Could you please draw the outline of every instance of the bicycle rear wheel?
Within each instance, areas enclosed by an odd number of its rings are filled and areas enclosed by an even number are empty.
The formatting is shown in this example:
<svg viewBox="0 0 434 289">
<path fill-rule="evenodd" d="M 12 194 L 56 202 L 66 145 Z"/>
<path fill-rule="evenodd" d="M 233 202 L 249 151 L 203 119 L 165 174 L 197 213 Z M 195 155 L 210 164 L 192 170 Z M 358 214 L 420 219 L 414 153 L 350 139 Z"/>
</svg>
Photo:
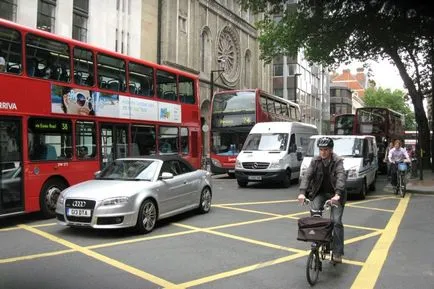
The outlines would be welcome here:
<svg viewBox="0 0 434 289">
<path fill-rule="evenodd" d="M 306 275 L 308 283 L 312 286 L 315 285 L 318 279 L 320 270 L 321 268 L 321 263 L 319 257 L 318 251 L 316 251 L 312 250 L 309 255 L 307 262 L 306 271 Z"/>
</svg>

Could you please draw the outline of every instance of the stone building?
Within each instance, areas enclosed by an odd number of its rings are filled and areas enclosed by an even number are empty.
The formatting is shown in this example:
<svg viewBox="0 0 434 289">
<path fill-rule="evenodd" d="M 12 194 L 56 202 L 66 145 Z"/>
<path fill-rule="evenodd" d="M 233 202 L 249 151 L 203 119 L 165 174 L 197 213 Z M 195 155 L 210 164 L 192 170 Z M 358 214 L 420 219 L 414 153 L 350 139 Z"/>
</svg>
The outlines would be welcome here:
<svg viewBox="0 0 434 289">
<path fill-rule="evenodd" d="M 202 123 L 207 125 L 210 119 L 211 91 L 211 79 L 213 78 L 214 92 L 220 90 L 250 88 L 260 88 L 271 93 L 271 65 L 266 65 L 259 59 L 260 53 L 257 40 L 258 34 L 254 26 L 258 16 L 243 10 L 236 0 L 161 0 L 159 11 L 161 11 L 161 32 L 159 61 L 163 64 L 189 71 L 200 76 L 200 99 Z M 208 133 L 203 133 L 204 152 L 208 153 Z"/>
</svg>

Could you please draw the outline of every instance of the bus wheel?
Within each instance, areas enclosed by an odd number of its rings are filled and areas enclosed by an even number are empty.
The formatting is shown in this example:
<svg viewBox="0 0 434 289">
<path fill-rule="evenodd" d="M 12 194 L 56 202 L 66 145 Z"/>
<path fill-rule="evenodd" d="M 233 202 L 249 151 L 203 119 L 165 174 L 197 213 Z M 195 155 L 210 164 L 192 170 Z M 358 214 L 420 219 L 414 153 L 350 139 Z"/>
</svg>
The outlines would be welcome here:
<svg viewBox="0 0 434 289">
<path fill-rule="evenodd" d="M 286 173 L 282 182 L 283 187 L 287 188 L 290 187 L 291 183 L 291 171 L 288 169 L 287 168 Z"/>
<path fill-rule="evenodd" d="M 55 213 L 56 205 L 58 198 L 60 194 L 67 186 L 63 181 L 56 179 L 49 179 L 44 185 L 41 191 L 40 196 L 40 206 L 43 216 L 47 218 L 51 218 L 55 217 Z"/>
<path fill-rule="evenodd" d="M 237 178 L 237 182 L 240 188 L 241 186 L 243 188 L 247 186 L 248 182 L 239 180 Z"/>
</svg>

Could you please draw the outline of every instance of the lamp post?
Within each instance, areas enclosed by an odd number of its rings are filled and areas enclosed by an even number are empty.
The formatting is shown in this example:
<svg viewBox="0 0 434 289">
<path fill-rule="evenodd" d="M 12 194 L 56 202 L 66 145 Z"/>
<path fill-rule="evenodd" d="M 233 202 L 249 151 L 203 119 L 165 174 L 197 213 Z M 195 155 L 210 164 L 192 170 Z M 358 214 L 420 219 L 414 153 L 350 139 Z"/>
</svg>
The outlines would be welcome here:
<svg viewBox="0 0 434 289">
<path fill-rule="evenodd" d="M 302 75 L 299 73 L 297 73 L 291 76 L 295 77 L 294 78 L 294 102 L 297 103 L 297 96 L 298 80 L 298 76 Z"/>
<path fill-rule="evenodd" d="M 219 69 L 217 70 L 211 70 L 211 79 L 210 86 L 211 94 L 210 98 L 212 101 L 214 90 L 214 82 L 220 78 L 221 77 L 221 73 L 225 71 L 223 69 Z M 214 73 L 218 73 L 218 75 L 216 79 L 214 79 Z"/>
</svg>

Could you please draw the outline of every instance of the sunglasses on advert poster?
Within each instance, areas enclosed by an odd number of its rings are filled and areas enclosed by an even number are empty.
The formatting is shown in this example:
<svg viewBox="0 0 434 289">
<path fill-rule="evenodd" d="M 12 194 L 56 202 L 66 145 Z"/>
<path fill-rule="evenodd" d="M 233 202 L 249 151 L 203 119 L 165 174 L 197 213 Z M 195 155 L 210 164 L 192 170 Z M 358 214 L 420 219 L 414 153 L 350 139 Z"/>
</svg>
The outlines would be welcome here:
<svg viewBox="0 0 434 289">
<path fill-rule="evenodd" d="M 91 111 L 93 108 L 92 98 L 90 97 L 85 96 L 83 93 L 77 92 L 77 93 L 72 90 L 68 93 L 68 97 L 69 101 L 77 103 L 77 105 L 81 106 L 82 107 L 86 105 L 86 103 L 88 107 Z"/>
</svg>

